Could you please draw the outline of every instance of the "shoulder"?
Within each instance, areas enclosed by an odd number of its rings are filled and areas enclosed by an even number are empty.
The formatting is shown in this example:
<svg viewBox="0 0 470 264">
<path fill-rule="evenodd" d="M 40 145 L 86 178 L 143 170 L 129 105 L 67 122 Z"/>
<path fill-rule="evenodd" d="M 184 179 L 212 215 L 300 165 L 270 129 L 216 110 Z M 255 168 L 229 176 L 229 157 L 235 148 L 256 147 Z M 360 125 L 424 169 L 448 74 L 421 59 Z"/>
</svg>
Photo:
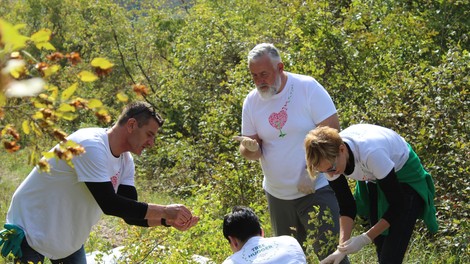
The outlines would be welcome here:
<svg viewBox="0 0 470 264">
<path fill-rule="evenodd" d="M 234 264 L 236 263 L 232 260 L 232 256 L 230 256 L 226 258 L 222 264 Z"/>
</svg>

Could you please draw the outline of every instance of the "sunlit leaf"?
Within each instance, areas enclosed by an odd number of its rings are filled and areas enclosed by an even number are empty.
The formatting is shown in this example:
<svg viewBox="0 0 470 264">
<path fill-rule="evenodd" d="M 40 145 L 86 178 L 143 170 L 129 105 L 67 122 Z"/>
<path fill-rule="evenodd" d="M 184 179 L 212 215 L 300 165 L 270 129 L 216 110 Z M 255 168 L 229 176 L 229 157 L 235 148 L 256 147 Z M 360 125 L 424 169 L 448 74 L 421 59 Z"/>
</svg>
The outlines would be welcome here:
<svg viewBox="0 0 470 264">
<path fill-rule="evenodd" d="M 91 99 L 90 101 L 89 99 L 88 106 L 88 107 L 94 109 L 94 108 L 98 108 L 103 106 L 103 104 L 100 100 L 96 99 Z"/>
<path fill-rule="evenodd" d="M 115 65 L 106 59 L 104 58 L 96 58 L 91 61 L 91 65 L 94 67 L 98 67 L 105 70 L 110 68 L 114 66 Z"/>
<path fill-rule="evenodd" d="M 0 19 L 0 30 L 1 40 L 4 46 L 2 50 L 4 51 L 0 50 L 0 55 L 4 53 L 2 52 L 10 52 L 16 50 L 20 49 L 26 46 L 26 42 L 31 38 L 21 35 L 17 30 L 21 27 L 19 26 L 14 26 L 11 24 L 7 22 L 2 19 Z"/>
<path fill-rule="evenodd" d="M 66 120 L 71 121 L 77 118 L 78 116 L 77 114 L 70 112 L 66 112 L 64 113 L 58 114 L 58 116 L 60 115 L 61 117 L 62 118 Z"/>
<path fill-rule="evenodd" d="M 42 131 L 41 131 L 36 123 L 32 123 L 32 126 L 31 127 L 33 131 L 34 131 L 37 136 L 43 136 L 43 135 Z"/>
<path fill-rule="evenodd" d="M 98 79 L 98 77 L 96 75 L 89 71 L 83 71 L 79 73 L 78 76 L 81 80 L 81 81 L 86 82 L 92 82 Z"/>
<path fill-rule="evenodd" d="M 31 40 L 35 43 L 46 42 L 50 40 L 52 32 L 50 29 L 42 29 L 37 32 L 31 35 Z"/>
<path fill-rule="evenodd" d="M 52 75 L 58 71 L 59 69 L 60 71 L 60 66 L 58 65 L 51 65 L 51 66 L 46 68 L 46 69 L 43 70 L 44 76 L 44 77 L 48 77 Z"/>
<path fill-rule="evenodd" d="M 65 101 L 69 99 L 75 92 L 78 87 L 78 83 L 77 83 L 72 84 L 72 85 L 62 92 L 61 97 L 61 101 Z"/>
<path fill-rule="evenodd" d="M 75 112 L 76 108 L 68 104 L 64 103 L 62 103 L 58 109 L 58 111 L 65 112 Z"/>
<path fill-rule="evenodd" d="M 59 89 L 57 86 L 49 84 L 47 84 L 45 88 L 46 90 L 50 92 L 49 97 L 50 98 L 53 100 L 54 100 L 58 97 Z"/>
<path fill-rule="evenodd" d="M 49 42 L 40 42 L 42 43 L 37 43 L 36 46 L 38 49 L 43 49 L 55 51 L 57 49 Z"/>
<path fill-rule="evenodd" d="M 43 119 L 44 117 L 43 113 L 39 111 L 37 111 L 37 113 L 36 111 L 34 115 L 32 115 L 33 120 L 34 119 Z"/>
<path fill-rule="evenodd" d="M 55 157 L 54 152 L 42 152 L 42 154 L 45 159 L 49 159 L 54 157 L 54 155 Z"/>
<path fill-rule="evenodd" d="M 120 102 L 127 103 L 129 98 L 124 92 L 120 92 L 117 94 L 117 98 Z"/>
<path fill-rule="evenodd" d="M 29 133 L 30 135 L 30 129 L 29 122 L 28 120 L 24 120 L 22 123 L 22 128 L 24 133 L 28 135 Z"/>
<path fill-rule="evenodd" d="M 2 92 L 0 92 L 0 107 L 2 107 L 6 105 L 7 98 L 6 97 L 4 93 Z"/>
<path fill-rule="evenodd" d="M 46 104 L 39 102 L 41 101 L 36 100 L 35 102 L 34 100 L 34 104 L 33 102 L 34 107 L 39 109 L 42 108 L 46 108 L 47 106 Z"/>
</svg>

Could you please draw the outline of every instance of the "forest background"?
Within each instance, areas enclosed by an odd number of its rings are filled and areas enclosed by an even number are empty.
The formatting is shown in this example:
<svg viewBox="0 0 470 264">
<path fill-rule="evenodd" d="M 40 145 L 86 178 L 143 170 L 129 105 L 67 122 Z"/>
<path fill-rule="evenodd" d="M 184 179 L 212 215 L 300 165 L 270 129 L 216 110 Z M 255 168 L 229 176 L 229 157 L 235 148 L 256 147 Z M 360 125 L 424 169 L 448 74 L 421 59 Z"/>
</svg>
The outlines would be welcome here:
<svg viewBox="0 0 470 264">
<path fill-rule="evenodd" d="M 231 137 L 240 133 L 241 109 L 244 97 L 254 87 L 247 66 L 246 57 L 249 50 L 262 41 L 273 43 L 280 49 L 287 71 L 313 76 L 328 90 L 337 107 L 342 129 L 357 123 L 377 124 L 396 130 L 412 145 L 435 180 L 437 215 L 440 227 L 438 234 L 430 235 L 420 221 L 415 231 L 405 263 L 470 263 L 469 240 L 469 182 L 470 160 L 469 142 L 470 4 L 468 0 L 373 1 L 369 0 L 307 1 L 235 0 L 164 1 L 12 0 L 0 1 L 0 66 L 4 69 L 11 59 L 25 61 L 21 70 L 2 71 L 0 82 L 0 125 L 3 147 L 0 169 L 1 199 L 0 216 L 4 219 L 12 193 L 35 163 L 48 168 L 39 158 L 66 135 L 82 127 L 111 126 L 126 103 L 135 100 L 145 100 L 157 107 L 167 121 L 159 134 L 154 148 L 135 158 L 140 199 L 162 202 L 185 202 L 201 219 L 197 226 L 186 232 L 179 232 L 173 229 L 131 227 L 109 216 L 95 229 L 86 245 L 86 251 L 106 250 L 123 245 L 128 254 L 127 263 L 192 263 L 194 254 L 208 257 L 217 264 L 232 253 L 221 231 L 223 216 L 235 205 L 251 205 L 260 216 L 268 236 L 271 234 L 266 202 L 261 186 L 262 174 L 258 163 L 245 160 L 238 152 L 238 144 Z M 11 95 L 7 85 L 15 80 L 23 81 L 33 77 L 41 78 L 45 83 L 45 90 L 32 96 Z M 376 257 L 370 245 L 367 250 L 350 256 L 353 263 L 369 263 Z M 60 152 L 49 154 L 65 159 L 71 158 L 78 146 L 65 144 Z M 313 253 L 307 252 L 310 263 L 318 262 Z M 357 224 L 355 233 L 365 228 Z"/>
</svg>

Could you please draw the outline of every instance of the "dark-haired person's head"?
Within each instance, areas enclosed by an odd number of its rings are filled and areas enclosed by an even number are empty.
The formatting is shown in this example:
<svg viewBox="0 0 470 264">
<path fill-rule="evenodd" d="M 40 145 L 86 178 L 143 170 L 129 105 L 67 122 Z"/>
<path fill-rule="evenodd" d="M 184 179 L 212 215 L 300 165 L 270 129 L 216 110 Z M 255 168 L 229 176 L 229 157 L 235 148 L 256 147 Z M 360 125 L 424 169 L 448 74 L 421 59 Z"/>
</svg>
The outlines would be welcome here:
<svg viewBox="0 0 470 264">
<path fill-rule="evenodd" d="M 118 119 L 117 124 L 120 126 L 124 125 L 130 118 L 134 118 L 137 122 L 139 127 L 148 124 L 149 120 L 154 119 L 157 123 L 159 127 L 162 127 L 164 122 L 163 118 L 158 114 L 151 104 L 142 101 L 139 101 L 128 104 L 123 110 L 121 114 Z"/>
<path fill-rule="evenodd" d="M 243 244 L 250 238 L 254 236 L 262 236 L 262 231 L 259 219 L 252 209 L 247 207 L 241 206 L 235 206 L 232 210 L 232 212 L 228 214 L 224 217 L 223 228 L 223 233 L 225 238 L 230 242 L 229 236 L 239 239 Z"/>
</svg>

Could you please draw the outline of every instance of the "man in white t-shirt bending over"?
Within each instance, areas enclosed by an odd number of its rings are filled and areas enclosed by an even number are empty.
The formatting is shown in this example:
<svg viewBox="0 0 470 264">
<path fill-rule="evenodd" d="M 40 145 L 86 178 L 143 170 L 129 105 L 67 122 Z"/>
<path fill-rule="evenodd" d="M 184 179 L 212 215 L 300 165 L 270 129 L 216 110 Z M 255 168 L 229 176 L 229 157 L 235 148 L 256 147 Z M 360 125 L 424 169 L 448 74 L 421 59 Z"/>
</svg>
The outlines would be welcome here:
<svg viewBox="0 0 470 264">
<path fill-rule="evenodd" d="M 223 229 L 223 233 L 229 242 L 232 250 L 235 253 L 226 259 L 222 264 L 242 264 L 247 263 L 254 264 L 265 263 L 274 263 L 293 264 L 306 263 L 306 258 L 300 245 L 295 238 L 287 235 L 267 238 L 263 238 L 263 231 L 260 225 L 259 219 L 256 215 L 249 207 L 237 206 L 233 208 L 232 212 L 224 217 Z"/>
<path fill-rule="evenodd" d="M 152 147 L 159 128 L 163 125 L 163 120 L 148 102 L 133 102 L 125 108 L 112 128 L 82 128 L 66 138 L 80 145 L 86 150 L 83 154 L 73 157 L 70 164 L 62 160 L 49 158 L 50 172 L 44 172 L 35 167 L 14 193 L 7 216 L 6 229 L 13 229 L 15 236 L 3 241 L 2 255 L 6 256 L 11 251 L 16 258 L 14 263 L 44 263 L 45 257 L 49 258 L 52 263 L 65 263 L 82 264 L 86 263 L 84 244 L 90 233 L 92 226 L 96 224 L 103 213 L 123 218 L 128 224 L 147 227 L 160 226 L 172 227 L 184 231 L 195 225 L 199 218 L 193 215 L 187 207 L 179 204 L 161 205 L 137 201 L 138 195 L 134 184 L 135 170 L 132 154 L 139 155 L 147 148 Z M 61 150 L 58 145 L 50 151 Z"/>
</svg>

